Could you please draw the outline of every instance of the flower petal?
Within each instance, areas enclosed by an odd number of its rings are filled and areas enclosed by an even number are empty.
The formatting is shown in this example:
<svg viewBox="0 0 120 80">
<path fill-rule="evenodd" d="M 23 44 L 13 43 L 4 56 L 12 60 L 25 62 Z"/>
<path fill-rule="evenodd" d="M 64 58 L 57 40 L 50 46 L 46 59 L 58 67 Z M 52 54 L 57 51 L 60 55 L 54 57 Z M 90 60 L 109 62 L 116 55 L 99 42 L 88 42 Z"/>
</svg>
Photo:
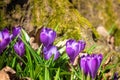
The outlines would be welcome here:
<svg viewBox="0 0 120 80">
<path fill-rule="evenodd" d="M 86 44 L 85 41 L 81 40 L 79 41 L 78 41 L 80 48 L 79 46 L 80 51 L 84 50 Z"/>
<path fill-rule="evenodd" d="M 89 70 L 86 58 L 84 57 L 85 58 L 81 58 L 80 62 L 80 66 L 86 76 L 87 74 L 88 76 Z"/>
<path fill-rule="evenodd" d="M 87 60 L 87 61 L 90 72 L 91 77 L 94 79 L 96 75 L 98 68 L 98 59 L 97 58 L 93 58 L 93 57 Z"/>
<path fill-rule="evenodd" d="M 8 29 L 5 28 L 2 32 L 2 34 L 4 38 L 5 39 L 9 37 L 10 37 L 10 35 Z"/>
<path fill-rule="evenodd" d="M 0 33 L 0 43 L 2 41 L 3 37 L 1 30 Z"/>
<path fill-rule="evenodd" d="M 56 32 L 54 31 L 50 31 L 49 34 L 48 34 L 50 39 L 49 40 L 49 44 L 52 44 L 54 41 L 56 37 Z"/>
<path fill-rule="evenodd" d="M 21 27 L 19 26 L 15 27 L 14 26 L 12 30 L 13 38 L 14 38 L 18 35 L 19 35 L 21 31 Z"/>
<path fill-rule="evenodd" d="M 49 60 L 50 59 L 53 54 L 54 56 L 54 60 L 56 60 L 60 55 L 60 53 L 58 51 L 56 46 L 51 46 L 53 45 L 46 47 L 43 48 L 43 50 L 44 56 L 46 60 Z"/>
<path fill-rule="evenodd" d="M 44 46 L 48 46 L 49 44 L 48 45 L 49 40 L 48 42 L 49 38 L 45 33 L 41 33 L 40 35 L 40 39 Z"/>
<path fill-rule="evenodd" d="M 20 56 L 23 56 L 25 51 L 24 43 L 21 41 L 19 41 L 14 45 L 14 49 L 16 53 Z"/>
<path fill-rule="evenodd" d="M 40 40 L 43 44 L 44 46 L 48 46 L 52 44 L 53 44 L 54 41 L 56 37 L 56 32 L 54 30 L 47 28 L 43 28 L 41 31 L 40 36 Z"/>
<path fill-rule="evenodd" d="M 70 60 L 73 64 L 74 61 L 76 56 L 75 55 L 75 50 L 70 47 L 69 46 L 66 50 L 67 53 L 70 58 Z"/>
</svg>

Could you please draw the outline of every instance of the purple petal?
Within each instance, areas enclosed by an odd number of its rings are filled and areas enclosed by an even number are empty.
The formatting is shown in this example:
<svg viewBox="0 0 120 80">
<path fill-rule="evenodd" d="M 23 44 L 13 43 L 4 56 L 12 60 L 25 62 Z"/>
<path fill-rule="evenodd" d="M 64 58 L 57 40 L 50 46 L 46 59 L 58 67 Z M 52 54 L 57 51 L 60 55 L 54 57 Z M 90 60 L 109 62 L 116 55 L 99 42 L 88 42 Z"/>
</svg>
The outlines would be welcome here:
<svg viewBox="0 0 120 80">
<path fill-rule="evenodd" d="M 86 44 L 85 41 L 81 40 L 79 41 L 78 42 L 80 46 L 80 51 L 84 50 Z"/>
<path fill-rule="evenodd" d="M 49 39 L 49 44 L 52 44 L 54 41 L 56 37 L 56 32 L 54 31 L 50 31 L 49 33 L 50 41 Z"/>
<path fill-rule="evenodd" d="M 54 60 L 59 59 L 57 58 L 61 55 L 60 54 L 58 51 L 56 46 L 51 46 L 47 47 L 44 47 L 43 50 L 44 56 L 46 60 L 49 60 L 50 59 L 53 54 L 54 56 Z"/>
<path fill-rule="evenodd" d="M 71 44 L 75 42 L 75 40 L 71 39 L 66 42 L 66 47 L 71 46 L 69 45 L 73 45 Z"/>
<path fill-rule="evenodd" d="M 0 33 L 0 43 L 2 41 L 3 37 L 1 30 Z"/>
<path fill-rule="evenodd" d="M 3 38 L 5 39 L 10 37 L 9 31 L 5 28 L 2 32 Z"/>
<path fill-rule="evenodd" d="M 89 71 L 89 70 L 87 62 L 86 57 L 82 58 L 81 58 L 80 62 L 80 66 L 85 75 L 88 75 Z"/>
<path fill-rule="evenodd" d="M 98 54 L 97 56 L 98 62 L 98 69 L 101 63 L 103 58 L 102 54 Z"/>
<path fill-rule="evenodd" d="M 10 35 L 11 39 L 13 39 L 18 36 L 18 37 L 22 35 L 20 34 L 21 32 L 21 26 L 16 26 L 18 27 L 13 27 L 12 30 L 12 34 Z"/>
<path fill-rule="evenodd" d="M 44 55 L 45 59 L 48 60 L 51 58 L 52 54 L 53 53 L 48 53 Z"/>
<path fill-rule="evenodd" d="M 40 39 L 44 46 L 48 46 L 49 44 L 49 40 L 48 42 L 49 38 L 45 33 L 41 33 L 40 35 Z"/>
<path fill-rule="evenodd" d="M 54 41 L 56 37 L 56 32 L 54 30 L 47 28 L 43 28 L 41 31 L 40 36 L 40 40 L 43 44 L 44 46 L 48 46 L 52 44 Z"/>
<path fill-rule="evenodd" d="M 60 54 L 57 50 L 56 54 L 54 54 L 54 60 L 57 60 L 59 58 Z"/>
<path fill-rule="evenodd" d="M 14 49 L 16 53 L 20 56 L 23 56 L 25 51 L 24 43 L 21 41 L 19 41 L 14 45 Z"/>
<path fill-rule="evenodd" d="M 70 60 L 73 64 L 74 61 L 76 56 L 75 55 L 75 50 L 70 47 L 69 46 L 66 50 L 67 53 L 70 58 Z"/>
<path fill-rule="evenodd" d="M 1 43 L 0 41 L 0 48 L 2 52 L 6 47 L 7 45 L 7 41 L 3 40 L 2 41 Z"/>
<path fill-rule="evenodd" d="M 21 30 L 21 27 L 19 26 L 17 27 L 13 27 L 12 33 L 13 35 L 13 37 L 15 37 L 20 34 Z"/>
<path fill-rule="evenodd" d="M 98 59 L 93 57 L 87 60 L 87 61 L 90 72 L 91 77 L 94 79 L 96 75 L 98 68 Z"/>
<path fill-rule="evenodd" d="M 70 58 L 73 57 L 74 57 L 75 50 L 70 47 L 69 46 L 66 50 L 67 53 Z"/>
<path fill-rule="evenodd" d="M 5 40 L 4 38 L 0 44 L 0 46 L 5 47 L 3 46 L 7 47 L 7 46 L 10 42 L 10 38 L 6 38 Z"/>
<path fill-rule="evenodd" d="M 79 45 L 76 41 L 71 39 L 72 40 L 68 40 L 66 44 L 66 49 L 70 47 L 73 49 L 74 49 L 76 55 L 77 54 L 78 56 L 79 50 Z"/>
<path fill-rule="evenodd" d="M 103 56 L 104 55 L 100 54 L 98 56 L 99 63 L 101 63 L 103 58 Z"/>
<path fill-rule="evenodd" d="M 4 30 L 0 31 L 0 53 L 5 49 L 10 42 L 10 38 L 9 31 L 5 28 Z"/>
</svg>

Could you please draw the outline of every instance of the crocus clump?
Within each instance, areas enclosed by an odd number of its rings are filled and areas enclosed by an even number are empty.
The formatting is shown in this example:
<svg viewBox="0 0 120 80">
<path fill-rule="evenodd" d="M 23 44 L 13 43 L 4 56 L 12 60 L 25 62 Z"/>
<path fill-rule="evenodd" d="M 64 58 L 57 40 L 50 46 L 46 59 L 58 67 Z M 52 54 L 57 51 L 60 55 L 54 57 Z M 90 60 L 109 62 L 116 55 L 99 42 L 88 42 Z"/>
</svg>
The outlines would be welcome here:
<svg viewBox="0 0 120 80">
<path fill-rule="evenodd" d="M 82 40 L 81 40 L 77 42 L 75 40 L 71 39 L 67 41 L 66 44 L 66 51 L 70 59 L 70 63 L 71 61 L 72 65 L 77 55 L 79 55 L 79 53 L 83 50 L 84 50 L 86 43 Z"/>
<path fill-rule="evenodd" d="M 23 56 L 25 52 L 25 48 L 24 43 L 20 40 L 17 42 L 16 43 L 14 46 L 14 49 L 16 53 L 20 56 Z"/>
<path fill-rule="evenodd" d="M 43 44 L 43 45 L 47 47 L 47 46 L 52 45 L 56 37 L 56 32 L 53 30 L 49 28 L 43 28 L 41 31 L 40 36 L 40 40 Z"/>
<path fill-rule="evenodd" d="M 0 53 L 5 49 L 10 42 L 11 40 L 9 32 L 7 29 L 3 29 L 5 30 L 0 31 Z"/>
<path fill-rule="evenodd" d="M 11 35 L 12 39 L 16 37 L 17 36 L 19 36 L 21 31 L 21 27 L 19 26 L 15 27 L 13 27 L 12 32 L 12 37 Z"/>
<path fill-rule="evenodd" d="M 47 60 L 49 60 L 53 54 L 54 56 L 54 60 L 56 60 L 60 55 L 59 51 L 58 51 L 56 46 L 53 45 L 53 43 L 56 37 L 56 32 L 53 30 L 49 28 L 43 28 L 41 31 L 40 36 L 40 40 L 43 45 L 43 50 L 44 58 Z"/>
<path fill-rule="evenodd" d="M 88 75 L 88 74 L 93 78 L 91 79 L 95 79 L 96 75 L 101 63 L 103 58 L 102 54 L 94 54 L 90 55 L 83 55 L 80 60 L 80 64 L 81 70 L 85 73 L 83 74 Z"/>
</svg>

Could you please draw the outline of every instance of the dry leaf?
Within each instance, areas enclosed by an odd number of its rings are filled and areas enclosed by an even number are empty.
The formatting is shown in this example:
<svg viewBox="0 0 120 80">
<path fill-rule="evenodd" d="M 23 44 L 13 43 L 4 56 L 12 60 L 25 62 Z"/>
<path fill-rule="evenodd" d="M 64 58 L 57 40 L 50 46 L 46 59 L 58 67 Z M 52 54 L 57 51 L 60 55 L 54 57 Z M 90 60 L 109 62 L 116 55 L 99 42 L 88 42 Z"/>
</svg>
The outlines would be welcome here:
<svg viewBox="0 0 120 80">
<path fill-rule="evenodd" d="M 114 50 L 115 48 L 115 44 L 114 46 L 115 41 L 114 36 L 111 35 L 107 37 L 107 42 L 109 46 L 110 50 Z"/>
<path fill-rule="evenodd" d="M 38 49 L 39 45 L 33 41 L 36 39 L 33 37 L 30 38 L 30 43 L 31 47 L 35 50 Z"/>
<path fill-rule="evenodd" d="M 10 80 L 10 76 L 8 75 L 11 74 L 15 74 L 16 73 L 13 69 L 8 66 L 4 67 L 1 71 L 0 69 L 0 80 Z M 8 74 L 8 73 L 9 73 L 9 74 Z"/>
<path fill-rule="evenodd" d="M 0 73 L 0 80 L 10 80 L 10 77 L 9 76 L 5 71 L 1 70 Z"/>
<path fill-rule="evenodd" d="M 15 70 L 14 70 L 8 66 L 5 67 L 1 70 L 7 72 L 8 72 L 12 74 L 15 74 L 16 73 Z"/>
</svg>

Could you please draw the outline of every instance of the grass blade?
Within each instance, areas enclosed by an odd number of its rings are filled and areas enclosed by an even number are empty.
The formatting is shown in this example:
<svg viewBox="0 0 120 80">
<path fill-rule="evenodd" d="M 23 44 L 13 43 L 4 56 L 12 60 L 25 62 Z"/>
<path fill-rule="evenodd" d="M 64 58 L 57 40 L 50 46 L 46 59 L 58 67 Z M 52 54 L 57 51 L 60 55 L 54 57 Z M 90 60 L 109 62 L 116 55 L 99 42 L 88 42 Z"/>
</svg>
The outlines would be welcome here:
<svg viewBox="0 0 120 80">
<path fill-rule="evenodd" d="M 59 80 L 60 76 L 59 78 L 60 72 L 60 68 L 58 68 L 55 78 L 55 80 Z"/>
</svg>

